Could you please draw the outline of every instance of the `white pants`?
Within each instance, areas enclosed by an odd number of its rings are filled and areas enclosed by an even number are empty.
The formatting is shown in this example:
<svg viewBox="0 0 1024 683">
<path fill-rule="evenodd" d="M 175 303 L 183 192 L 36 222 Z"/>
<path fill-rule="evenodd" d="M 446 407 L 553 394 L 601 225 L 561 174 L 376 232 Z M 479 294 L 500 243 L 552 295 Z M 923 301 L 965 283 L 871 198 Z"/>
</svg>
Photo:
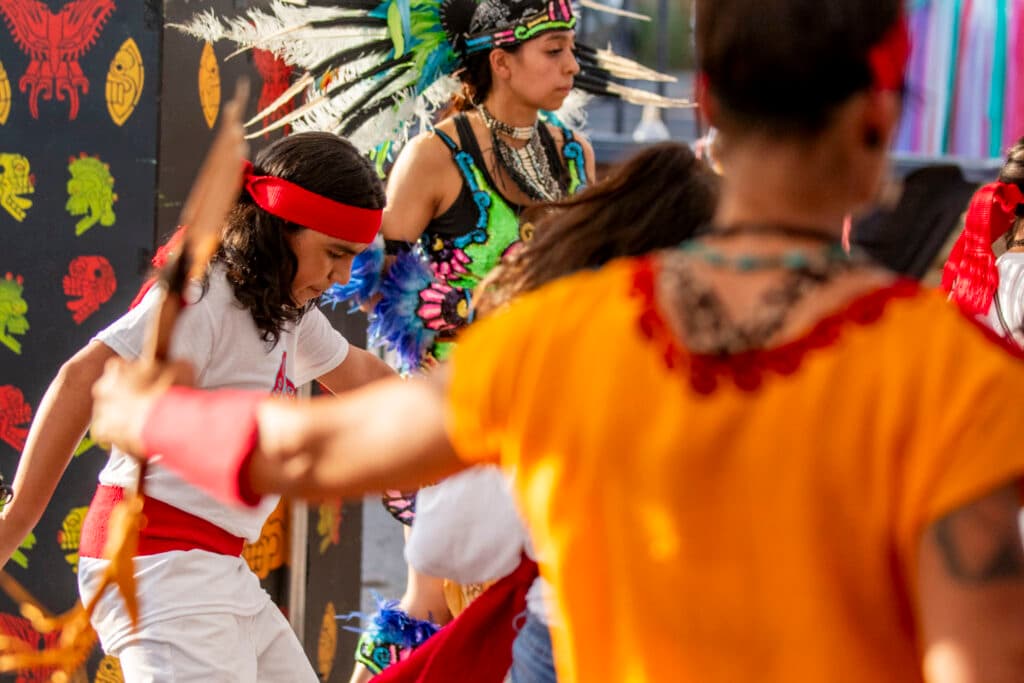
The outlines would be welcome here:
<svg viewBox="0 0 1024 683">
<path fill-rule="evenodd" d="M 119 657 L 125 683 L 248 683 L 279 682 L 318 683 L 319 679 L 290 626 L 276 605 L 272 603 L 255 615 L 244 617 L 227 614 L 211 614 L 179 618 L 148 625 L 144 638 L 132 640 L 115 654 Z"/>
</svg>

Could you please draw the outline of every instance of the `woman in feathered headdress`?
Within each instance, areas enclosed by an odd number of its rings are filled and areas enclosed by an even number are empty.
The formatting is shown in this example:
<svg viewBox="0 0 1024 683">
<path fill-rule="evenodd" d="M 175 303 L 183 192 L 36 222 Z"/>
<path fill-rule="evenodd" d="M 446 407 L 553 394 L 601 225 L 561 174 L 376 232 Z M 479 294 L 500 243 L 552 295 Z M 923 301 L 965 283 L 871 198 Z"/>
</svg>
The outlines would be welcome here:
<svg viewBox="0 0 1024 683">
<path fill-rule="evenodd" d="M 289 92 L 254 120 L 308 87 L 309 102 L 271 125 L 334 130 L 372 153 L 383 164 L 410 132 L 417 115 L 427 126 L 401 149 L 390 173 L 383 225 L 384 253 L 367 251 L 354 265 L 352 281 L 327 293 L 325 304 L 351 300 L 372 309 L 369 342 L 394 351 L 400 369 L 411 373 L 448 356 L 457 332 L 471 321 L 471 292 L 515 245 L 530 237 L 531 225 L 520 225 L 520 213 L 530 205 L 562 199 L 586 186 L 595 174 L 592 147 L 556 115 L 574 90 L 664 107 L 688 104 L 622 85 L 619 79 L 672 80 L 630 60 L 575 42 L 576 14 L 567 0 L 384 0 L 344 0 L 331 8 L 296 8 L 277 3 L 270 14 L 255 12 L 225 25 L 209 12 L 187 28 L 205 39 L 230 38 L 243 45 L 269 49 L 306 71 Z M 446 601 L 440 580 L 421 575 L 410 567 L 408 592 L 400 605 L 383 604 L 359 642 L 355 680 L 364 680 L 425 641 L 448 616 L 474 590 L 450 589 Z M 411 522 L 415 498 L 390 491 L 385 503 L 398 520 Z M 441 109 L 455 112 L 435 125 L 428 125 Z"/>
<path fill-rule="evenodd" d="M 503 255 L 529 233 L 520 224 L 519 213 L 530 204 L 562 198 L 584 186 L 594 174 L 593 154 L 589 144 L 553 118 L 542 118 L 541 112 L 560 109 L 581 69 L 574 54 L 574 18 L 567 4 L 450 0 L 441 6 L 442 24 L 461 57 L 461 92 L 454 96 L 455 114 L 412 139 L 399 155 L 389 179 L 388 207 L 383 229 L 390 267 L 380 287 L 380 300 L 375 306 L 370 334 L 397 351 L 401 368 L 415 371 L 424 361 L 445 358 L 456 333 L 470 321 L 472 289 L 499 263 Z M 425 576 L 410 566 L 408 587 L 401 606 L 410 612 L 407 616 L 385 606 L 372 619 L 357 648 L 354 681 L 365 680 L 391 663 L 373 655 L 395 650 L 388 641 L 399 640 L 404 647 L 421 644 L 401 637 L 387 627 L 394 617 L 416 625 L 415 619 L 445 620 L 475 591 L 449 587 L 447 601 L 439 579 Z M 404 522 L 411 518 L 413 498 L 390 494 L 387 505 Z M 420 635 L 424 628 L 411 628 Z"/>
<path fill-rule="evenodd" d="M 270 50 L 304 73 L 286 93 L 251 120 L 252 125 L 287 105 L 304 90 L 309 101 L 253 135 L 285 126 L 332 131 L 348 138 L 385 164 L 416 128 L 417 119 L 425 129 L 402 149 L 391 173 L 383 234 L 397 263 L 388 268 L 389 279 L 380 282 L 381 255 L 367 254 L 354 268 L 354 282 L 324 298 L 327 304 L 351 298 L 360 303 L 375 302 L 370 339 L 396 352 L 402 370 L 416 371 L 426 360 L 444 358 L 455 331 L 469 320 L 469 292 L 522 236 L 517 217 L 524 206 L 563 197 L 586 185 L 593 174 L 593 156 L 588 144 L 562 122 L 581 109 L 580 97 L 565 105 L 571 92 L 615 97 L 638 104 L 686 107 L 689 103 L 626 86 L 624 80 L 670 81 L 674 80 L 606 50 L 598 50 L 575 42 L 576 15 L 570 1 L 560 0 L 342 0 L 329 7 L 298 7 L 280 2 L 226 22 L 207 11 L 183 29 L 206 40 L 229 39 L 244 47 Z M 453 106 L 458 113 L 432 127 L 432 120 Z M 591 0 L 583 1 L 587 7 L 602 8 Z M 406 253 L 418 242 L 418 253 Z"/>
</svg>

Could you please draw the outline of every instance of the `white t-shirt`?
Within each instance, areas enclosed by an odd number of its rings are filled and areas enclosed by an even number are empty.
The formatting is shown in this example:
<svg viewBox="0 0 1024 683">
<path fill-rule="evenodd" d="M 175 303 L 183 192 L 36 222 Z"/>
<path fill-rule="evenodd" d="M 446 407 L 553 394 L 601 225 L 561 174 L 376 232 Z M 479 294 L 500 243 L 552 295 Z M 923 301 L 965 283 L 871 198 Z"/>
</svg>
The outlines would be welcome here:
<svg viewBox="0 0 1024 683">
<path fill-rule="evenodd" d="M 478 584 L 503 578 L 514 571 L 520 563 L 522 552 L 535 559 L 529 536 L 514 502 L 508 478 L 497 466 L 484 465 L 475 467 L 447 478 L 435 485 L 423 488 L 417 493 L 416 514 L 405 549 L 406 561 L 418 571 L 427 575 L 449 579 L 461 584 Z M 542 578 L 537 577 L 527 595 L 527 608 L 546 623 L 549 611 L 545 605 L 551 599 L 550 588 Z"/>
<path fill-rule="evenodd" d="M 999 272 L 999 285 L 996 293 L 1005 321 L 1018 345 L 1024 348 L 1024 279 L 1024 253 L 1008 252 L 998 258 L 997 265 Z M 993 301 L 985 321 L 992 329 L 1003 337 L 1008 336 L 1000 321 Z"/>
<path fill-rule="evenodd" d="M 249 312 L 238 304 L 221 266 L 211 270 L 207 292 L 194 283 L 187 298 L 191 304 L 182 310 L 171 341 L 170 357 L 191 362 L 196 370 L 196 386 L 206 389 L 228 388 L 266 391 L 275 395 L 293 395 L 298 387 L 339 366 L 347 356 L 349 345 L 318 308 L 308 311 L 297 325 L 285 329 L 274 346 L 263 340 Z M 135 558 L 142 624 L 189 614 L 227 612 L 244 616 L 255 614 L 270 599 L 242 559 L 192 549 Z M 186 511 L 250 541 L 257 540 L 265 520 L 277 505 L 278 497 L 269 495 L 253 508 L 227 506 L 159 465 L 159 460 L 150 462 L 145 481 L 146 495 Z M 138 306 L 94 337 L 125 358 L 134 359 L 141 355 L 152 315 L 160 298 L 154 287 Z M 107 652 L 117 651 L 131 631 L 120 597 L 111 591 L 100 601 L 92 621 Z M 125 487 L 134 484 L 138 463 L 115 447 L 98 479 L 102 484 Z M 107 561 L 82 557 L 79 566 L 79 587 L 84 602 L 93 594 Z"/>
</svg>

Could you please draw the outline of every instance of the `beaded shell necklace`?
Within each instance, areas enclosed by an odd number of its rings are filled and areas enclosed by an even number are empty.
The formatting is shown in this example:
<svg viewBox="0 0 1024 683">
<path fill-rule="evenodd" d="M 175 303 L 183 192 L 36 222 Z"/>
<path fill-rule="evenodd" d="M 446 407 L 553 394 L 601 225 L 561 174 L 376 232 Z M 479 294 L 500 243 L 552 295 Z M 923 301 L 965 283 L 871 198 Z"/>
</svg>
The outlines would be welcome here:
<svg viewBox="0 0 1024 683">
<path fill-rule="evenodd" d="M 533 201 L 553 201 L 565 196 L 565 189 L 561 187 L 553 170 L 540 138 L 539 126 L 544 125 L 540 120 L 532 126 L 524 127 L 516 127 L 496 119 L 483 105 L 479 105 L 478 110 L 483 121 L 491 133 L 492 142 L 498 160 L 514 182 Z M 506 142 L 506 138 L 527 142 L 523 147 L 513 147 Z"/>
</svg>

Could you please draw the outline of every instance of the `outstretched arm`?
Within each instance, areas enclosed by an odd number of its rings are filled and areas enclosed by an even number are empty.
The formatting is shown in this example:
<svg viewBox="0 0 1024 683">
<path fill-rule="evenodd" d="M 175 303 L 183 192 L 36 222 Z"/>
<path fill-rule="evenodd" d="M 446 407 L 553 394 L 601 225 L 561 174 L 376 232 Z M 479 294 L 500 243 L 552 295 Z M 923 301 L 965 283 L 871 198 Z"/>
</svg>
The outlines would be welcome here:
<svg viewBox="0 0 1024 683">
<path fill-rule="evenodd" d="M 258 412 L 258 445 L 249 462 L 248 481 L 252 491 L 259 494 L 275 492 L 303 498 L 353 497 L 390 488 L 408 490 L 432 483 L 466 466 L 457 458 L 445 432 L 442 376 L 435 375 L 430 378 L 382 381 L 342 396 L 299 404 L 271 400 L 260 405 Z"/>
<path fill-rule="evenodd" d="M 114 360 L 94 389 L 95 405 L 93 433 L 96 438 L 116 444 L 125 451 L 145 456 L 161 453 L 161 463 L 225 499 L 252 503 L 254 494 L 280 493 L 309 498 L 352 497 L 389 488 L 417 488 L 466 467 L 456 456 L 445 432 L 443 396 L 445 379 L 442 373 L 411 380 L 387 379 L 336 397 L 325 397 L 302 403 L 270 399 L 256 393 L 232 391 L 209 392 L 180 388 L 167 392 L 175 374 L 182 372 L 177 362 L 164 367 Z M 209 459 L 209 441 L 215 440 L 224 457 Z"/>
<path fill-rule="evenodd" d="M 1020 487 L 1015 484 L 994 492 L 945 516 L 927 529 L 921 542 L 918 561 L 919 611 L 923 634 L 924 670 L 929 683 L 999 683 L 1024 680 L 1024 550 L 1020 524 L 1021 506 Z"/>
<path fill-rule="evenodd" d="M 92 409 L 91 386 L 101 374 L 106 361 L 115 355 L 114 351 L 101 342 L 94 341 L 77 353 L 63 365 L 45 393 L 32 424 L 12 485 L 14 497 L 11 503 L 3 509 L 0 525 L 0 564 L 5 563 L 38 522 L 54 492 L 61 477 L 88 426 Z"/>
</svg>

